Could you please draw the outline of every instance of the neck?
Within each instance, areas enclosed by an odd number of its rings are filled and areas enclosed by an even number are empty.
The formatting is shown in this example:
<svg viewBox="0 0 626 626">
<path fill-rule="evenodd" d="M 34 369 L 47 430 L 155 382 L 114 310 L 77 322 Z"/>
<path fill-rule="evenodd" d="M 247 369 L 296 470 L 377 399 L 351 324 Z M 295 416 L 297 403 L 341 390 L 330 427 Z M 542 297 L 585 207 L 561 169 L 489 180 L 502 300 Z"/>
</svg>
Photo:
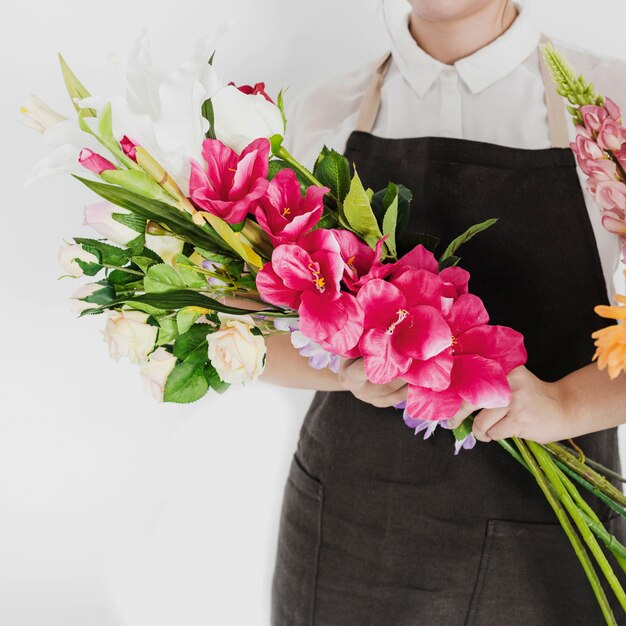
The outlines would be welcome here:
<svg viewBox="0 0 626 626">
<path fill-rule="evenodd" d="M 429 20 L 415 9 L 411 14 L 409 24 L 410 31 L 417 44 L 428 54 L 434 58 L 446 64 L 453 64 L 458 60 L 470 55 L 493 41 L 511 26 L 518 14 L 517 8 L 510 2 L 505 2 L 504 8 L 501 3 L 491 2 L 477 11 L 452 20 Z"/>
</svg>

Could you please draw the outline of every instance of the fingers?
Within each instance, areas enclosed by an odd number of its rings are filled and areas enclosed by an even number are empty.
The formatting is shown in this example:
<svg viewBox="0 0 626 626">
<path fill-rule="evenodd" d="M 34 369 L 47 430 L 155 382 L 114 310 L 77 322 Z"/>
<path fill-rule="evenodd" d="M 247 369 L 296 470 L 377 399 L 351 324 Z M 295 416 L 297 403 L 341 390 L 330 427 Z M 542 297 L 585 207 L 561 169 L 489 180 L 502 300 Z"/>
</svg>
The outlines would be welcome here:
<svg viewBox="0 0 626 626">
<path fill-rule="evenodd" d="M 509 414 L 496 423 L 496 424 L 489 429 L 489 435 L 492 440 L 496 441 L 512 437 L 520 437 L 521 425 L 519 421 Z"/>
<path fill-rule="evenodd" d="M 480 411 L 474 420 L 473 433 L 477 440 L 484 442 L 488 442 L 495 438 L 493 434 L 497 434 L 497 431 L 494 431 L 495 426 L 504 418 L 509 410 L 509 406 L 503 407 L 488 409 L 484 409 Z"/>
<path fill-rule="evenodd" d="M 449 423 L 452 428 L 457 428 L 475 409 L 475 407 L 465 401 L 463 401 L 462 405 L 454 416 L 448 420 Z"/>
</svg>

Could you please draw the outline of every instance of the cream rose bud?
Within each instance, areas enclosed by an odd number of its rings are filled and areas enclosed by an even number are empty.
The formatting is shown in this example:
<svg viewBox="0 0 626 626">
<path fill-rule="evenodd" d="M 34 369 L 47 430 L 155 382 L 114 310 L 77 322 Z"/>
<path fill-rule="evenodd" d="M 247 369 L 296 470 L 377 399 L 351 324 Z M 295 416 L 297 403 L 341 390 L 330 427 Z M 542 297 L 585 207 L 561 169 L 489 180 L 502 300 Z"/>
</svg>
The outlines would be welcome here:
<svg viewBox="0 0 626 626">
<path fill-rule="evenodd" d="M 221 325 L 219 329 L 207 336 L 209 358 L 223 382 L 231 384 L 243 383 L 255 380 L 263 372 L 266 347 L 263 337 L 252 332 L 255 322 L 248 316 L 231 316 L 219 314 Z"/>
<path fill-rule="evenodd" d="M 101 202 L 84 207 L 84 224 L 93 228 L 104 237 L 116 244 L 124 246 L 137 237 L 139 233 L 114 219 L 112 213 L 129 213 L 129 212 L 108 202 Z"/>
<path fill-rule="evenodd" d="M 146 247 L 153 251 L 161 257 L 165 263 L 172 265 L 173 258 L 178 254 L 182 253 L 184 241 L 175 236 L 163 235 L 154 235 L 146 234 L 145 238 L 146 244 L 145 242 Z"/>
<path fill-rule="evenodd" d="M 157 337 L 158 327 L 147 324 L 148 314 L 135 310 L 123 310 L 121 311 L 109 311 L 103 334 L 104 339 L 108 344 L 110 357 L 117 361 L 122 357 L 129 357 L 131 362 L 139 364 L 145 362 L 149 353 L 153 350 Z"/>
<path fill-rule="evenodd" d="M 246 94 L 242 92 L 235 86 L 226 86 L 219 90 L 211 99 L 215 115 L 215 133 L 217 138 L 239 154 L 252 141 L 259 138 L 268 138 L 276 134 L 282 135 L 284 131 L 282 116 L 277 106 L 260 94 Z"/>
<path fill-rule="evenodd" d="M 163 401 L 164 389 L 167 378 L 175 366 L 177 359 L 168 351 L 163 347 L 159 347 L 149 355 L 147 362 L 141 363 L 140 370 L 141 375 L 146 391 L 159 401 Z"/>
<path fill-rule="evenodd" d="M 82 299 L 86 298 L 102 288 L 102 286 L 95 283 L 89 283 L 84 285 L 83 285 L 73 292 L 70 298 L 70 307 L 72 311 L 78 314 L 85 310 L 99 306 L 94 303 L 86 302 Z"/>
<path fill-rule="evenodd" d="M 79 244 L 64 244 L 59 247 L 57 258 L 60 264 L 67 273 L 72 276 L 77 277 L 83 276 L 84 273 L 81 267 L 76 263 L 76 259 L 89 263 L 98 263 L 98 258 L 93 254 L 84 250 Z"/>
</svg>

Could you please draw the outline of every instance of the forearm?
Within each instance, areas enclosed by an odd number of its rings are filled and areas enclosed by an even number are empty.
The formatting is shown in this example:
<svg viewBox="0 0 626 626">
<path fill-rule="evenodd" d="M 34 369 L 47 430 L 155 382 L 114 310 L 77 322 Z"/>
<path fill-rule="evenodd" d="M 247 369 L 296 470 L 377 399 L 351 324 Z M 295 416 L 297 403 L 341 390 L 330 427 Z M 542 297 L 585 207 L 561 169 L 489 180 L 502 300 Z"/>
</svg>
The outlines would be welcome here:
<svg viewBox="0 0 626 626">
<path fill-rule="evenodd" d="M 288 333 L 276 333 L 266 337 L 267 355 L 265 369 L 260 377 L 262 381 L 281 386 L 305 389 L 311 389 L 323 391 L 335 391 L 342 390 L 337 375 L 327 368 L 317 370 L 310 366 L 307 358 L 301 356 L 293 346 Z"/>
<path fill-rule="evenodd" d="M 568 421 L 571 420 L 571 438 L 589 433 L 614 427 L 626 422 L 626 376 L 622 375 L 615 379 L 611 380 L 606 371 L 600 371 L 596 364 L 592 363 L 571 373 L 556 383 L 559 393 L 561 393 Z"/>
</svg>

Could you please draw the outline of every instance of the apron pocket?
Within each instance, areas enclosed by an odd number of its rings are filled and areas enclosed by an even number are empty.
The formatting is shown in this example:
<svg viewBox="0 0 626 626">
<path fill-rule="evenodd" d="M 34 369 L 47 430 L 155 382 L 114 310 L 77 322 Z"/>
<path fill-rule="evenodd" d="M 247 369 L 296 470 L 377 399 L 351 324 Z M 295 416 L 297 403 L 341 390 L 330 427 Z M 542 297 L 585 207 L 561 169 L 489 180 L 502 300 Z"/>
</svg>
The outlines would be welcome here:
<svg viewBox="0 0 626 626">
<path fill-rule="evenodd" d="M 310 475 L 303 467 L 296 455 L 293 456 L 284 493 L 280 523 L 277 554 L 272 587 L 272 626 L 310 626 L 314 625 L 315 595 L 322 524 L 323 487 L 320 481 Z"/>
<path fill-rule="evenodd" d="M 587 579 L 569 541 L 559 523 L 552 524 L 497 520 L 489 520 L 477 579 L 465 626 L 493 626 L 500 623 L 509 626 L 564 626 L 586 626 L 603 623 L 603 618 Z M 620 617 L 616 612 L 616 617 L 621 624 Z"/>
</svg>

